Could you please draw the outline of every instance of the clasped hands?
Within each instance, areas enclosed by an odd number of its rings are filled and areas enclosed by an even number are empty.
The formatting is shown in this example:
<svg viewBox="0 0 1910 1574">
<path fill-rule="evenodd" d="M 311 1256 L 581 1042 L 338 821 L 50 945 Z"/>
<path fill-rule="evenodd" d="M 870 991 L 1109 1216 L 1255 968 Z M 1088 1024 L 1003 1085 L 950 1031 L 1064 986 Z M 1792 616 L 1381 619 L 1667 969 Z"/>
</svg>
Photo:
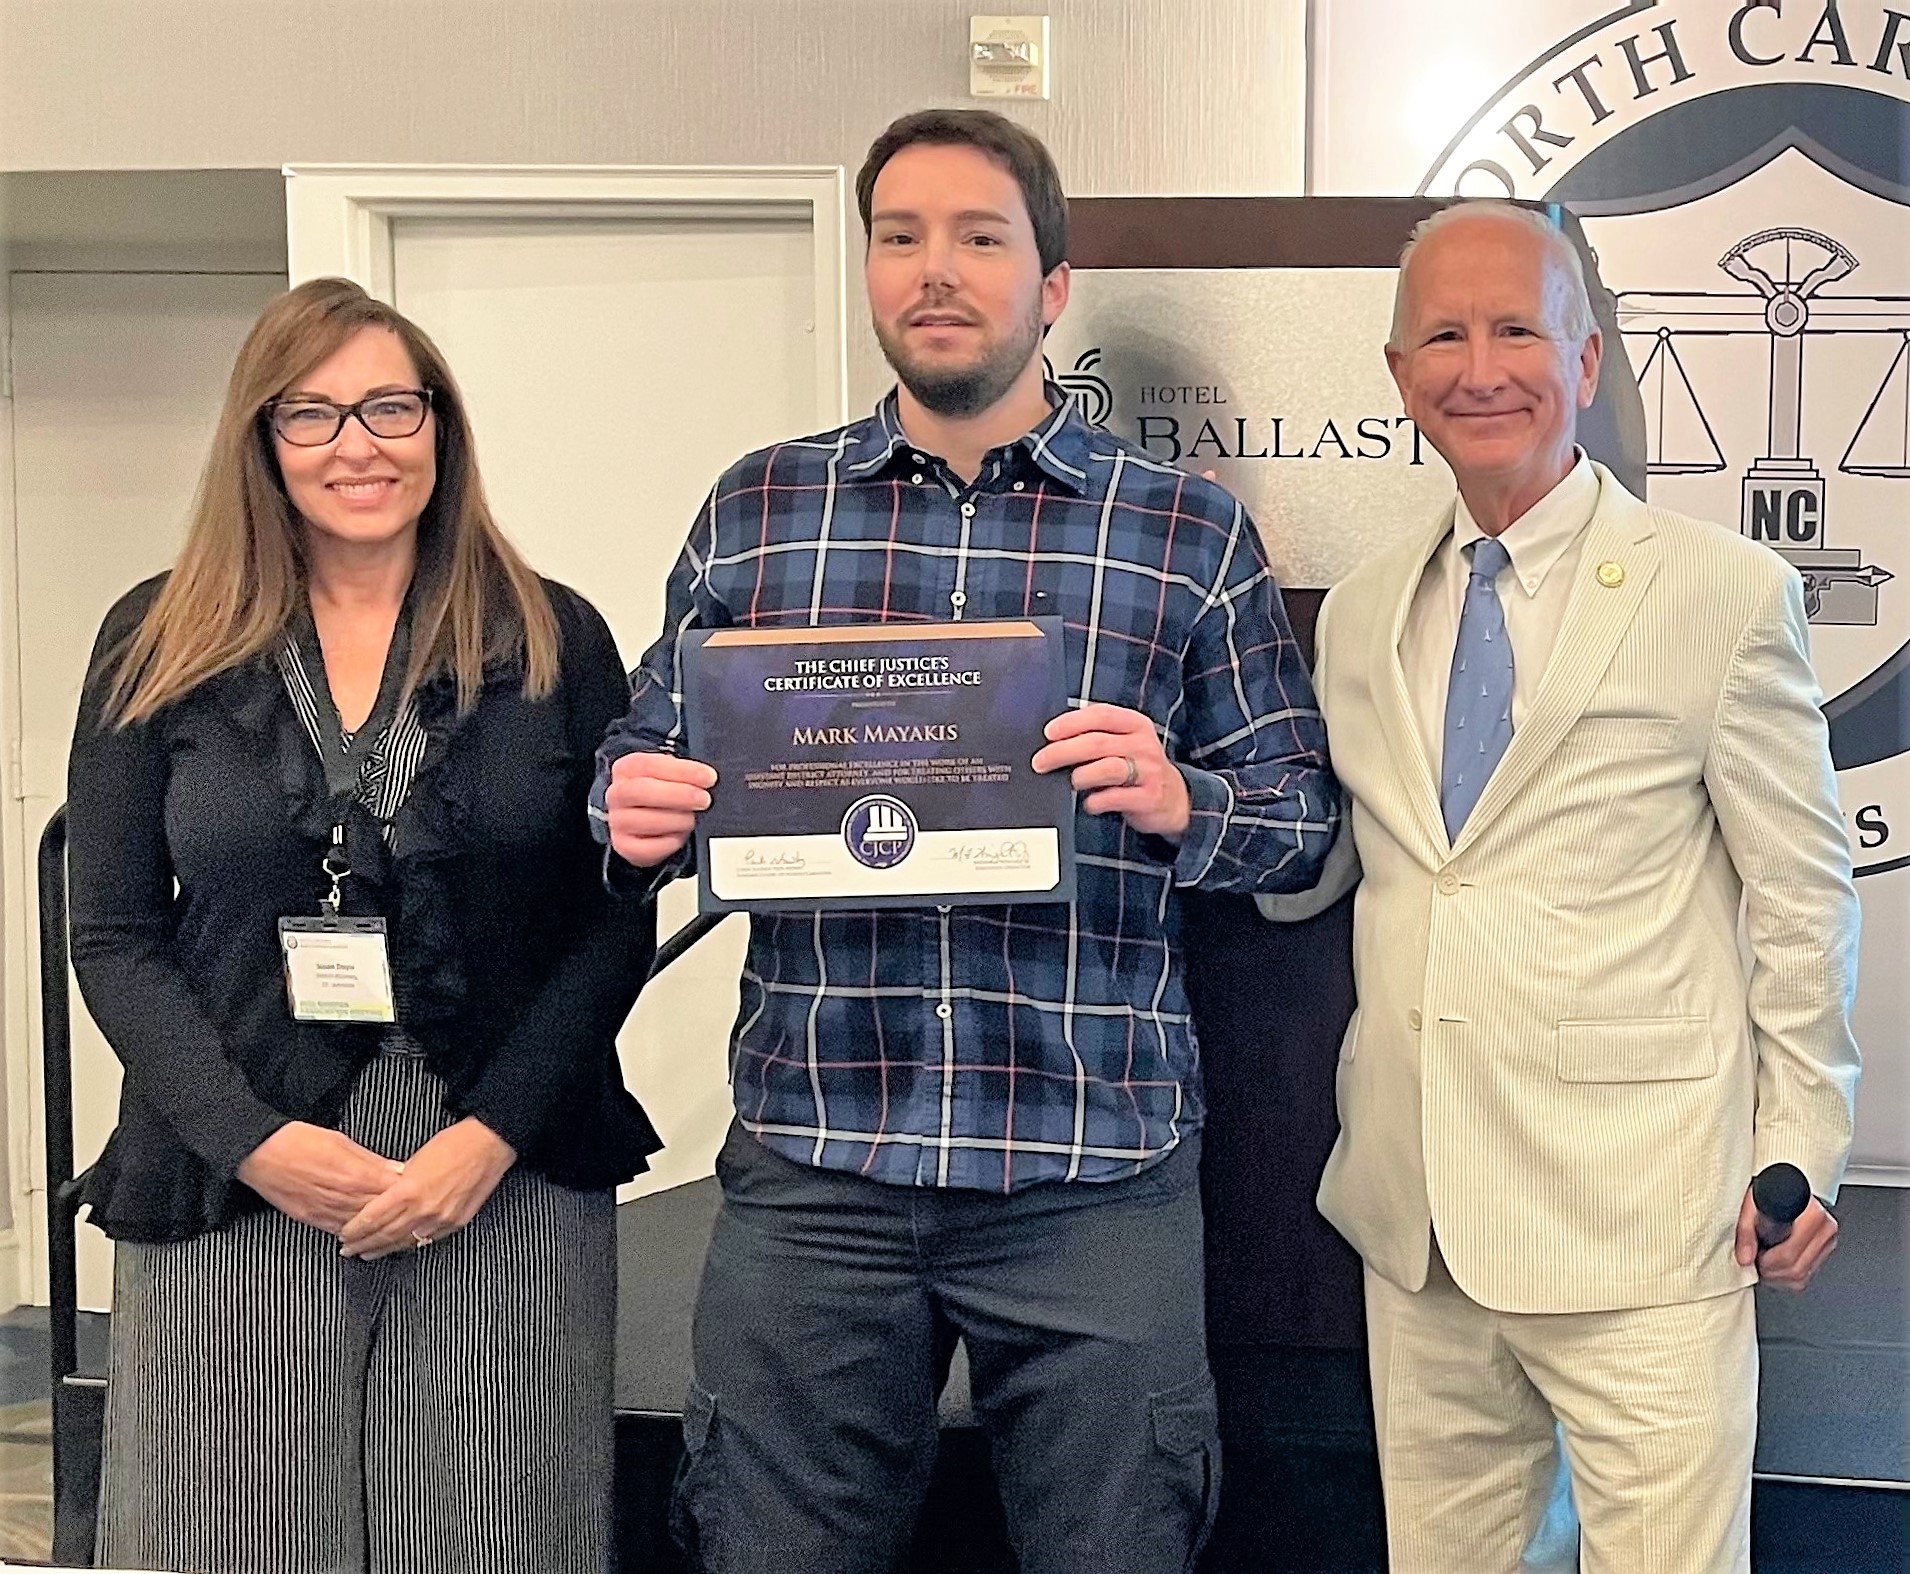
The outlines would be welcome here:
<svg viewBox="0 0 1910 1574">
<path fill-rule="evenodd" d="M 1190 822 L 1191 802 L 1184 777 L 1168 756 L 1152 720 L 1138 711 L 1097 701 L 1054 717 L 1043 730 L 1048 741 L 1032 758 L 1032 768 L 1041 774 L 1065 769 L 1086 813 L 1121 815 L 1138 830 L 1177 843 Z M 680 850 L 694 830 L 696 815 L 709 807 L 717 773 L 702 762 L 660 752 L 633 752 L 615 760 L 604 800 L 612 849 L 627 862 L 638 867 L 655 867 Z"/>
<path fill-rule="evenodd" d="M 515 1150 L 475 1117 L 466 1117 L 432 1137 L 402 1163 L 382 1157 L 335 1130 L 305 1122 L 291 1121 L 262 1142 L 239 1166 L 236 1177 L 281 1212 L 340 1238 L 342 1256 L 371 1260 L 427 1245 L 470 1223 L 516 1160 Z"/>
</svg>

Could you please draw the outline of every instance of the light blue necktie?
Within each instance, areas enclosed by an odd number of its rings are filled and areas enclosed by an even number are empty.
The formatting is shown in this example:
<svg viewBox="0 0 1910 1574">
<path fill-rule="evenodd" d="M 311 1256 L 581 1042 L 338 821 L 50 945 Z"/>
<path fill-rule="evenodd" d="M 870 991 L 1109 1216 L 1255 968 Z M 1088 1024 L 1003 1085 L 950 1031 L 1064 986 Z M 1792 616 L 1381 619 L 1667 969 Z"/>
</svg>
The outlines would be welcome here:
<svg viewBox="0 0 1910 1574">
<path fill-rule="evenodd" d="M 1446 705 L 1441 774 L 1441 803 L 1449 840 L 1455 841 L 1512 738 L 1513 653 L 1494 580 L 1510 561 L 1508 550 L 1495 538 L 1485 537 L 1470 547 L 1470 566 L 1453 657 Z"/>
</svg>

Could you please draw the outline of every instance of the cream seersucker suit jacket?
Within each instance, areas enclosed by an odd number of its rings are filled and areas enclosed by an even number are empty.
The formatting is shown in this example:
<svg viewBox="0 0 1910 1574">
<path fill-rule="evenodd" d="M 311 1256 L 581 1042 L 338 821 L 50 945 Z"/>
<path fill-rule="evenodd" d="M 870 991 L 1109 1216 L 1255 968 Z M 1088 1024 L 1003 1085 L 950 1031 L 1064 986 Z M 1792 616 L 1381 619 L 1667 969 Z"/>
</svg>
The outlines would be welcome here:
<svg viewBox="0 0 1910 1574">
<path fill-rule="evenodd" d="M 1849 1150 L 1858 1057 L 1850 1026 L 1859 916 L 1797 573 L 1773 552 L 1724 529 L 1642 504 L 1599 465 L 1600 496 L 1557 643 L 1529 712 L 1455 843 L 1450 845 L 1399 655 L 1402 628 L 1425 565 L 1452 527 L 1452 510 L 1413 542 L 1365 564 L 1329 593 L 1319 621 L 1318 687 L 1363 874 L 1354 909 L 1358 1009 L 1344 1039 L 1336 1084 L 1342 1131 L 1324 1174 L 1318 1205 L 1378 1274 L 1411 1291 L 1426 1281 L 1431 1225 L 1456 1284 L 1484 1306 L 1518 1313 L 1606 1310 L 1705 1298 L 1754 1280 L 1733 1258 L 1734 1226 L 1751 1175 L 1775 1160 L 1797 1164 L 1822 1198 L 1833 1199 Z"/>
</svg>

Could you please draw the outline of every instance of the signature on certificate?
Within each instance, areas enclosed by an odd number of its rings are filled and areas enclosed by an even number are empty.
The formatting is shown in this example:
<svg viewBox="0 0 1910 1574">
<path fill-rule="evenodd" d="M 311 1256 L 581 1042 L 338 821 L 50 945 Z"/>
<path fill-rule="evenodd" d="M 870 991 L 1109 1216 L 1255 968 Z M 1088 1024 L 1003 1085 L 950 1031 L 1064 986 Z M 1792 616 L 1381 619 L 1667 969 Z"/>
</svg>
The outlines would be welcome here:
<svg viewBox="0 0 1910 1574">
<path fill-rule="evenodd" d="M 974 868 L 998 868 L 1017 869 L 1029 867 L 1031 860 L 1026 840 L 1016 837 L 997 838 L 974 838 L 950 844 L 942 853 L 943 858 Z"/>
<path fill-rule="evenodd" d="M 806 861 L 800 852 L 792 849 L 745 849 L 742 855 L 742 867 L 746 870 L 767 872 L 796 871 L 806 867 Z"/>
</svg>

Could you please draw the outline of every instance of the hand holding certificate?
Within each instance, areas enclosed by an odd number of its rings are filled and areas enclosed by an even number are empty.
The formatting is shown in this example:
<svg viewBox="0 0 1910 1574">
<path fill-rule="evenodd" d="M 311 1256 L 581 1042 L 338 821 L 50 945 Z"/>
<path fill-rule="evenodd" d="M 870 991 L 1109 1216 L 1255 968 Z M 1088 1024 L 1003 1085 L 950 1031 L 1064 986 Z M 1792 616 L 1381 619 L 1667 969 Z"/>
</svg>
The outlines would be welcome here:
<svg viewBox="0 0 1910 1574">
<path fill-rule="evenodd" d="M 1068 900 L 1073 892 L 1073 792 L 1066 774 L 1038 774 L 1030 761 L 1044 743 L 1044 726 L 1064 705 L 1061 633 L 1056 619 L 698 632 L 685 636 L 685 711 L 690 755 L 715 769 L 717 784 L 696 822 L 702 908 L 846 907 Z"/>
<path fill-rule="evenodd" d="M 1081 797 L 1080 809 L 1091 815 L 1117 814 L 1142 833 L 1178 844 L 1191 819 L 1191 800 L 1186 781 L 1167 753 L 1151 718 L 1133 709 L 1096 701 L 1056 716 L 1044 730 L 1049 743 L 1037 753 L 1032 764 L 1039 773 L 1068 769 L 1071 785 Z"/>
</svg>

